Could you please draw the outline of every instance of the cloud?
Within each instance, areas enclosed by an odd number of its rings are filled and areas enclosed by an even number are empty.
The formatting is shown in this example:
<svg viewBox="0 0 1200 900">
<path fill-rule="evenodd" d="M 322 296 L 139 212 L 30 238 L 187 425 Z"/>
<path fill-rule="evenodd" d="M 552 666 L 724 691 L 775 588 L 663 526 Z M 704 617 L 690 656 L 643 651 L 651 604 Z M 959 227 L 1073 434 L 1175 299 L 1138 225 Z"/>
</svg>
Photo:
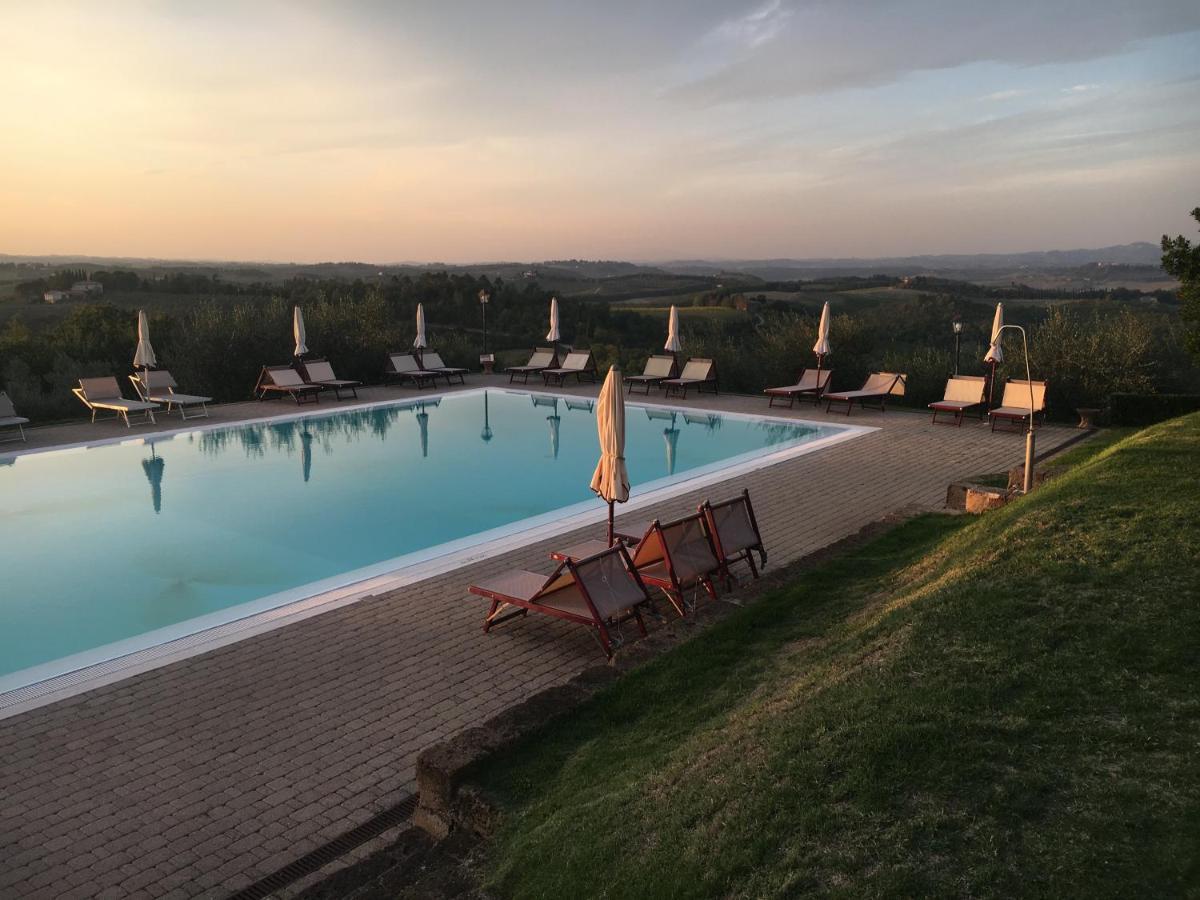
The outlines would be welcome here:
<svg viewBox="0 0 1200 900">
<path fill-rule="evenodd" d="M 1028 95 L 1030 91 L 1023 89 L 1007 89 L 990 93 L 979 98 L 984 101 L 1005 101 Z"/>
<path fill-rule="evenodd" d="M 792 11 L 783 7 L 782 0 L 769 0 L 765 4 L 740 17 L 723 21 L 710 33 L 709 39 L 713 41 L 728 42 L 749 49 L 755 49 L 777 38 L 783 31 L 788 20 L 792 15 Z"/>
<path fill-rule="evenodd" d="M 1101 85 L 1094 83 L 1089 83 L 1085 84 L 1077 84 L 1062 89 L 1062 93 L 1072 94 L 1076 94 L 1089 92 L 1098 89 Z"/>
</svg>

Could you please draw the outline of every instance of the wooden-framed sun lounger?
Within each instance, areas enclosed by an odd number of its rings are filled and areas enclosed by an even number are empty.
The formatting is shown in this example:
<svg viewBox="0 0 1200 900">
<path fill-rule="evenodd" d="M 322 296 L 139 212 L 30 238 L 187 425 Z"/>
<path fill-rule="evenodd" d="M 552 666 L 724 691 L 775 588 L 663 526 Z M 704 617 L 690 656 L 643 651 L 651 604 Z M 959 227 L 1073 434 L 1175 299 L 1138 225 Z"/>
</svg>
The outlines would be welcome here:
<svg viewBox="0 0 1200 900">
<path fill-rule="evenodd" d="M 718 383 L 715 363 L 712 359 L 700 358 L 690 358 L 685 365 L 679 377 L 664 379 L 659 383 L 665 388 L 667 397 L 675 395 L 685 398 L 688 389 L 693 387 L 699 392 L 703 392 L 708 386 L 714 394 L 718 394 Z"/>
<path fill-rule="evenodd" d="M 1021 379 L 1011 379 L 1006 382 L 1000 406 L 989 412 L 991 431 L 995 432 L 997 420 L 1015 423 L 1018 428 L 1029 422 L 1030 414 L 1031 390 L 1034 416 L 1044 416 L 1047 381 L 1029 381 Z"/>
<path fill-rule="evenodd" d="M 651 387 L 658 387 L 664 379 L 672 378 L 677 375 L 677 364 L 674 356 L 662 355 L 652 355 L 647 360 L 642 374 L 625 376 L 624 380 L 628 387 L 628 393 L 632 394 L 636 385 L 643 388 L 642 393 L 649 394 Z"/>
<path fill-rule="evenodd" d="M 705 520 L 726 583 L 732 586 L 733 578 L 730 567 L 737 562 L 744 561 L 748 564 L 752 577 L 759 578 L 759 572 L 752 555 L 758 553 L 761 568 L 766 568 L 767 555 L 751 502 L 748 490 L 744 490 L 740 495 L 714 504 L 706 500 L 699 508 Z"/>
<path fill-rule="evenodd" d="M 688 591 L 697 592 L 702 588 L 714 600 L 717 596 L 713 579 L 722 569 L 702 514 L 697 513 L 664 523 L 654 519 L 631 552 L 633 564 L 643 582 L 649 587 L 660 589 L 679 615 L 685 616 L 689 607 L 694 608 L 695 602 L 688 603 L 687 595 Z"/>
<path fill-rule="evenodd" d="M 430 350 L 425 350 L 421 352 L 420 364 L 422 369 L 435 372 L 445 377 L 449 387 L 453 378 L 457 378 L 460 384 L 465 384 L 465 375 L 469 370 L 465 368 L 446 366 L 437 352 Z"/>
<path fill-rule="evenodd" d="M 548 368 L 541 371 L 546 387 L 553 383 L 560 386 L 564 384 L 566 378 L 574 375 L 579 382 L 585 378 L 594 383 L 598 376 L 597 366 L 590 350 L 569 352 L 560 367 Z"/>
<path fill-rule="evenodd" d="M 299 373 L 291 365 L 263 366 L 254 390 L 255 398 L 261 401 L 270 398 L 279 398 L 289 395 L 298 405 L 308 402 L 319 403 L 319 394 L 325 389 L 322 385 L 306 382 Z"/>
<path fill-rule="evenodd" d="M 24 425 L 29 424 L 29 419 L 18 415 L 12 402 L 6 392 L 0 390 L 0 429 L 7 428 L 16 428 L 19 437 L 1 438 L 0 442 L 11 442 L 19 439 L 23 442 L 27 442 L 24 430 Z"/>
<path fill-rule="evenodd" d="M 805 395 L 811 395 L 815 403 L 819 404 L 823 394 L 828 388 L 833 370 L 821 369 L 819 373 L 820 378 L 818 383 L 818 370 L 805 369 L 800 374 L 796 383 L 792 385 L 769 388 L 764 391 L 769 397 L 769 406 L 774 407 L 776 400 L 787 399 L 789 408 L 792 408 L 796 399 Z"/>
<path fill-rule="evenodd" d="M 412 353 L 390 353 L 386 359 L 384 374 L 388 380 L 401 382 L 410 381 L 419 389 L 427 386 L 436 387 L 438 377 L 444 377 L 441 373 L 424 369 L 418 362 Z"/>
<path fill-rule="evenodd" d="M 641 635 L 647 634 L 641 612 L 650 599 L 644 584 L 634 568 L 627 549 L 618 545 L 583 559 L 562 561 L 549 576 L 522 570 L 514 570 L 469 587 L 470 593 L 490 599 L 491 606 L 484 623 L 485 634 L 492 626 L 517 616 L 524 616 L 532 611 L 589 627 L 607 656 L 611 658 L 615 642 L 612 630 L 629 619 L 635 620 Z"/>
<path fill-rule="evenodd" d="M 953 421 L 942 424 L 953 424 L 960 427 L 966 412 L 973 408 L 978 407 L 980 421 L 982 420 L 987 378 L 983 376 L 955 376 L 948 379 L 943 399 L 930 403 L 929 408 L 933 411 L 931 424 L 937 424 L 939 412 L 953 414 Z"/>
<path fill-rule="evenodd" d="M 360 381 L 337 378 L 328 360 L 323 359 L 303 360 L 304 379 L 308 382 L 334 391 L 335 399 L 347 399 L 342 396 L 342 391 L 348 391 L 353 398 L 357 399 L 357 387 L 362 386 Z"/>
<path fill-rule="evenodd" d="M 122 396 L 117 379 L 113 376 L 93 378 L 84 378 L 79 380 L 79 386 L 72 389 L 72 393 L 91 411 L 93 424 L 97 419 L 97 412 L 102 411 L 114 412 L 113 418 L 118 418 L 123 420 L 127 428 L 130 427 L 130 413 L 142 413 L 144 421 L 155 423 L 154 411 L 159 408 L 157 403 L 138 400 L 128 400 Z"/>
<path fill-rule="evenodd" d="M 213 401 L 211 397 L 181 393 L 176 390 L 177 384 L 170 372 L 164 369 L 132 374 L 130 380 L 139 396 L 144 401 L 164 405 L 168 414 L 176 407 L 183 420 L 208 417 L 207 404 Z M 188 409 L 193 410 L 189 416 Z"/>
<path fill-rule="evenodd" d="M 906 375 L 902 373 L 876 372 L 869 376 L 861 389 L 852 391 L 828 392 L 824 394 L 828 413 L 834 403 L 846 403 L 848 417 L 856 401 L 861 408 L 866 408 L 869 402 L 874 401 L 881 412 L 885 411 L 886 400 L 890 396 L 903 396 L 905 387 Z"/>
<path fill-rule="evenodd" d="M 516 377 L 521 377 L 523 383 L 527 383 L 530 375 L 540 375 L 545 369 L 557 367 L 558 363 L 556 349 L 552 348 L 539 347 L 534 349 L 526 365 L 509 367 L 507 371 L 510 375 L 510 384 Z"/>
</svg>

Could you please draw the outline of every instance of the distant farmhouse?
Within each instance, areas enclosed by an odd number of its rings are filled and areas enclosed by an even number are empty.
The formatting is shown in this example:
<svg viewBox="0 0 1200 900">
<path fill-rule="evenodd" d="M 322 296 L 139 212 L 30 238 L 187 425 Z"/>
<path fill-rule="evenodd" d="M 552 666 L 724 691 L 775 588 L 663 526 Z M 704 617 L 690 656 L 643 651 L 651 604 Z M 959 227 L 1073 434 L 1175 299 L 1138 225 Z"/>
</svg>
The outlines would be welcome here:
<svg viewBox="0 0 1200 900">
<path fill-rule="evenodd" d="M 43 295 L 44 302 L 48 304 L 55 304 L 59 302 L 70 298 L 70 292 L 63 290 L 46 290 Z"/>
<path fill-rule="evenodd" d="M 74 282 L 68 290 L 56 289 L 46 290 L 42 295 L 44 303 L 53 304 L 70 300 L 84 300 L 103 295 L 103 283 L 89 279 Z"/>
</svg>

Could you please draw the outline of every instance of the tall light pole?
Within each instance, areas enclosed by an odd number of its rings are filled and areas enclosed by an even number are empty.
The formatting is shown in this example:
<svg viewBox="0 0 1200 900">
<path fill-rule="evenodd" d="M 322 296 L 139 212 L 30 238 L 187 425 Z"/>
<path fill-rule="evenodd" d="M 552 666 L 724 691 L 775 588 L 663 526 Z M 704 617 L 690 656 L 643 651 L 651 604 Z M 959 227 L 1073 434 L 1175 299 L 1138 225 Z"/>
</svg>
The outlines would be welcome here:
<svg viewBox="0 0 1200 900">
<path fill-rule="evenodd" d="M 485 289 L 481 289 L 478 295 L 481 306 L 482 314 L 483 336 L 483 357 L 486 358 L 488 352 L 487 347 L 487 310 L 490 299 L 490 293 Z M 489 370 L 488 361 L 484 361 L 484 368 L 485 372 Z"/>
<path fill-rule="evenodd" d="M 963 329 L 963 324 L 957 312 L 953 317 L 952 326 L 954 335 L 955 349 L 954 376 L 958 377 L 959 371 L 961 334 Z"/>
<path fill-rule="evenodd" d="M 1010 329 L 1019 331 L 1022 337 L 1026 372 L 1026 380 L 1029 391 L 1029 421 L 1026 440 L 1023 493 L 1027 495 L 1032 492 L 1033 482 L 1033 472 L 1035 449 L 1035 404 L 1028 353 L 1027 339 L 1025 329 L 1018 325 L 1005 324 L 1000 327 L 999 331 Z"/>
</svg>

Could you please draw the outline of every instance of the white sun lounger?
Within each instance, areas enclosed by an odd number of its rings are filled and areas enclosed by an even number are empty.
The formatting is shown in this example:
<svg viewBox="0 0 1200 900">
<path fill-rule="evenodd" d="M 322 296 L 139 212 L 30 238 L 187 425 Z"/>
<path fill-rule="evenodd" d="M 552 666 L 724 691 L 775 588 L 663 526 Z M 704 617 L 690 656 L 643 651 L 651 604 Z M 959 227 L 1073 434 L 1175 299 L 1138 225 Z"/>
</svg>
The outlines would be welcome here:
<svg viewBox="0 0 1200 900">
<path fill-rule="evenodd" d="M 6 392 L 0 391 L 0 428 L 16 428 L 21 441 L 26 441 L 23 426 L 29 423 L 29 419 L 17 415 L 13 404 Z M 19 437 L 0 438 L 0 442 L 16 441 Z"/>
<path fill-rule="evenodd" d="M 177 406 L 182 419 L 208 417 L 207 403 L 212 402 L 212 398 L 203 396 L 180 393 L 176 391 L 177 384 L 168 370 L 156 370 L 133 375 L 129 378 L 142 401 L 165 405 L 168 414 Z M 188 413 L 189 406 L 193 410 L 190 416 Z M 198 407 L 200 412 L 194 411 Z"/>
<path fill-rule="evenodd" d="M 79 380 L 79 387 L 73 388 L 72 392 L 92 412 L 92 423 L 96 422 L 98 411 L 110 411 L 114 413 L 113 418 L 121 418 L 128 428 L 130 424 L 129 413 L 140 413 L 151 423 L 155 423 L 154 410 L 159 408 L 158 403 L 139 400 L 128 400 L 122 396 L 117 379 L 112 376 L 94 378 L 84 378 Z"/>
</svg>

